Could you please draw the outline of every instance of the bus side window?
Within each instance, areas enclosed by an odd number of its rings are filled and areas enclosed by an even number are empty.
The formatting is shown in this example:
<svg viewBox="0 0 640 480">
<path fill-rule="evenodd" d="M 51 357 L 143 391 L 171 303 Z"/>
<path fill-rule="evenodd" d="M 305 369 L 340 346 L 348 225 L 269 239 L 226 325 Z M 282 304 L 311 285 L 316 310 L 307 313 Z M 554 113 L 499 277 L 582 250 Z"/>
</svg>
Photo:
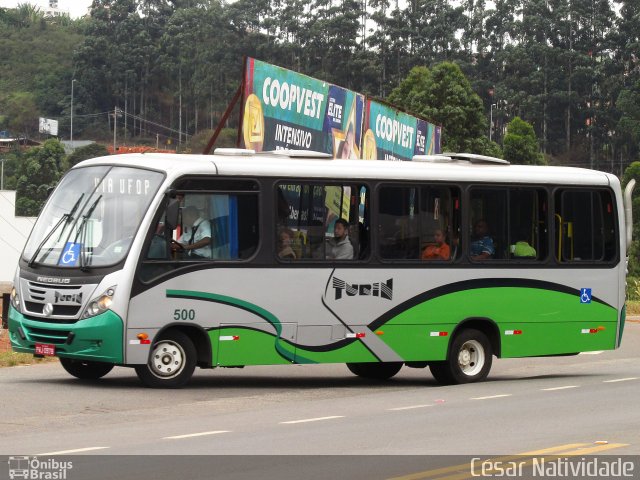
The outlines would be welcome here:
<svg viewBox="0 0 640 480">
<path fill-rule="evenodd" d="M 614 205 L 609 192 L 601 190 L 566 189 L 556 192 L 556 210 L 555 215 L 556 227 L 555 250 L 557 259 L 561 262 L 610 261 L 616 258 L 617 250 Z"/>
<path fill-rule="evenodd" d="M 365 229 L 366 239 L 362 234 L 358 224 L 368 224 L 368 213 L 366 206 L 368 199 L 368 189 L 364 186 L 359 186 L 348 184 L 331 184 L 327 185 L 301 182 L 277 185 L 277 209 L 275 249 L 274 256 L 285 262 L 304 259 L 311 260 L 341 261 L 362 259 L 361 243 L 366 240 L 368 245 L 368 233 Z M 343 248 L 336 249 L 334 235 L 336 222 L 345 222 L 348 242 L 353 248 L 354 253 L 347 258 L 342 252 Z M 331 258 L 337 254 L 339 258 Z"/>
</svg>

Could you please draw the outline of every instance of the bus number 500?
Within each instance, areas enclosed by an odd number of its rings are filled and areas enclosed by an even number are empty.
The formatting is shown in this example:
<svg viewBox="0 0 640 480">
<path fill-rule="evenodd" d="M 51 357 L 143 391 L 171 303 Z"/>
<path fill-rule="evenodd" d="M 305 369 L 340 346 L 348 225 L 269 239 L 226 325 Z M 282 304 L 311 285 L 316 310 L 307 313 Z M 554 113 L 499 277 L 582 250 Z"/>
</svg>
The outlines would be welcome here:
<svg viewBox="0 0 640 480">
<path fill-rule="evenodd" d="M 195 320 L 195 310 L 191 309 L 175 309 L 174 314 L 173 316 L 174 320 Z"/>
</svg>

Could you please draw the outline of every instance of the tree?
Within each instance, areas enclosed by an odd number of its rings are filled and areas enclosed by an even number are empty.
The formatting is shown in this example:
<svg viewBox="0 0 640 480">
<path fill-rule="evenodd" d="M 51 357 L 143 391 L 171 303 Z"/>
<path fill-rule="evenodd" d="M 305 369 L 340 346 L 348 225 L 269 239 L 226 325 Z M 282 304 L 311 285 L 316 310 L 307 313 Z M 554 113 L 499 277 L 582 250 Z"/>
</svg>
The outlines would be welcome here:
<svg viewBox="0 0 640 480">
<path fill-rule="evenodd" d="M 635 86 L 621 91 L 616 102 L 616 106 L 622 114 L 617 126 L 618 133 L 626 141 L 628 150 L 631 155 L 635 155 L 638 151 L 640 143 L 640 82 L 637 82 Z"/>
<path fill-rule="evenodd" d="M 67 164 L 69 168 L 84 160 L 97 157 L 110 155 L 107 148 L 103 145 L 97 143 L 93 143 L 76 149 L 68 156 L 67 160 Z"/>
<path fill-rule="evenodd" d="M 632 179 L 636 181 L 636 185 L 632 199 L 632 204 L 634 217 L 633 222 L 633 241 L 630 247 L 629 252 L 628 274 L 634 276 L 640 276 L 640 243 L 638 239 L 640 234 L 640 161 L 634 161 L 625 169 L 622 180 L 622 187 L 625 188 Z"/>
<path fill-rule="evenodd" d="M 425 67 L 415 67 L 408 76 L 391 94 L 387 99 L 392 103 L 404 108 L 413 113 L 422 116 L 443 127 L 442 145 L 444 151 L 471 152 L 485 154 L 496 154 L 497 150 L 486 138 L 488 127 L 483 111 L 482 101 L 474 91 L 458 65 L 448 62 L 444 62 L 435 66 L 430 70 Z"/>
<path fill-rule="evenodd" d="M 64 162 L 65 156 L 63 147 L 58 140 L 52 139 L 45 142 L 43 146 L 34 148 L 27 152 L 17 171 L 16 200 L 16 216 L 37 216 L 45 202 L 51 188 L 55 187 L 64 169 Z"/>
<path fill-rule="evenodd" d="M 35 102 L 34 94 L 27 92 L 17 91 L 10 94 L 6 100 L 0 103 L 0 109 L 4 114 L 4 119 L 3 123 L 15 134 L 25 136 L 29 136 L 38 131 L 38 120 L 39 112 Z"/>
<path fill-rule="evenodd" d="M 532 125 L 524 121 L 516 116 L 508 125 L 503 147 L 505 159 L 514 164 L 540 165 L 545 164 L 543 155 L 539 152 L 537 139 Z"/>
</svg>

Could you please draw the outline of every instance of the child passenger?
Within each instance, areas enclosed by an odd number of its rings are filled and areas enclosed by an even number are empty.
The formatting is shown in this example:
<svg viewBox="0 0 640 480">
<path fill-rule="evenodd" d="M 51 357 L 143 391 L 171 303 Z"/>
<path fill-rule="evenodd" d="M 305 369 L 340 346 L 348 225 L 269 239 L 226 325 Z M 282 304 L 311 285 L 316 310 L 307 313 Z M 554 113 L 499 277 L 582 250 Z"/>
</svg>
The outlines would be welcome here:
<svg viewBox="0 0 640 480">
<path fill-rule="evenodd" d="M 422 254 L 421 258 L 424 260 L 449 260 L 450 256 L 450 249 L 449 245 L 445 241 L 445 237 L 444 233 L 442 229 L 436 229 L 434 233 L 434 237 L 435 245 L 430 245 L 426 247 Z"/>
</svg>

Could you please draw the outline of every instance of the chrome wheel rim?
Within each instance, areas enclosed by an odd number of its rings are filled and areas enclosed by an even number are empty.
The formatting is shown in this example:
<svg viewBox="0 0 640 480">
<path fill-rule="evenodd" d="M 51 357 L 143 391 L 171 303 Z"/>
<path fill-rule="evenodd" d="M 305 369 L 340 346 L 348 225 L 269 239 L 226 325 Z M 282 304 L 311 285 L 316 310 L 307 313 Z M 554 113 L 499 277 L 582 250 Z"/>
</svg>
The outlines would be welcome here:
<svg viewBox="0 0 640 480">
<path fill-rule="evenodd" d="M 473 376 L 479 373 L 482 369 L 485 363 L 485 353 L 481 344 L 476 340 L 468 340 L 461 347 L 458 356 L 458 364 L 461 371 L 464 375 Z"/>
<path fill-rule="evenodd" d="M 185 366 L 185 362 L 186 356 L 182 346 L 175 342 L 170 340 L 162 340 L 154 346 L 149 364 L 151 372 L 157 377 L 164 379 L 175 377 L 181 373 Z"/>
</svg>

